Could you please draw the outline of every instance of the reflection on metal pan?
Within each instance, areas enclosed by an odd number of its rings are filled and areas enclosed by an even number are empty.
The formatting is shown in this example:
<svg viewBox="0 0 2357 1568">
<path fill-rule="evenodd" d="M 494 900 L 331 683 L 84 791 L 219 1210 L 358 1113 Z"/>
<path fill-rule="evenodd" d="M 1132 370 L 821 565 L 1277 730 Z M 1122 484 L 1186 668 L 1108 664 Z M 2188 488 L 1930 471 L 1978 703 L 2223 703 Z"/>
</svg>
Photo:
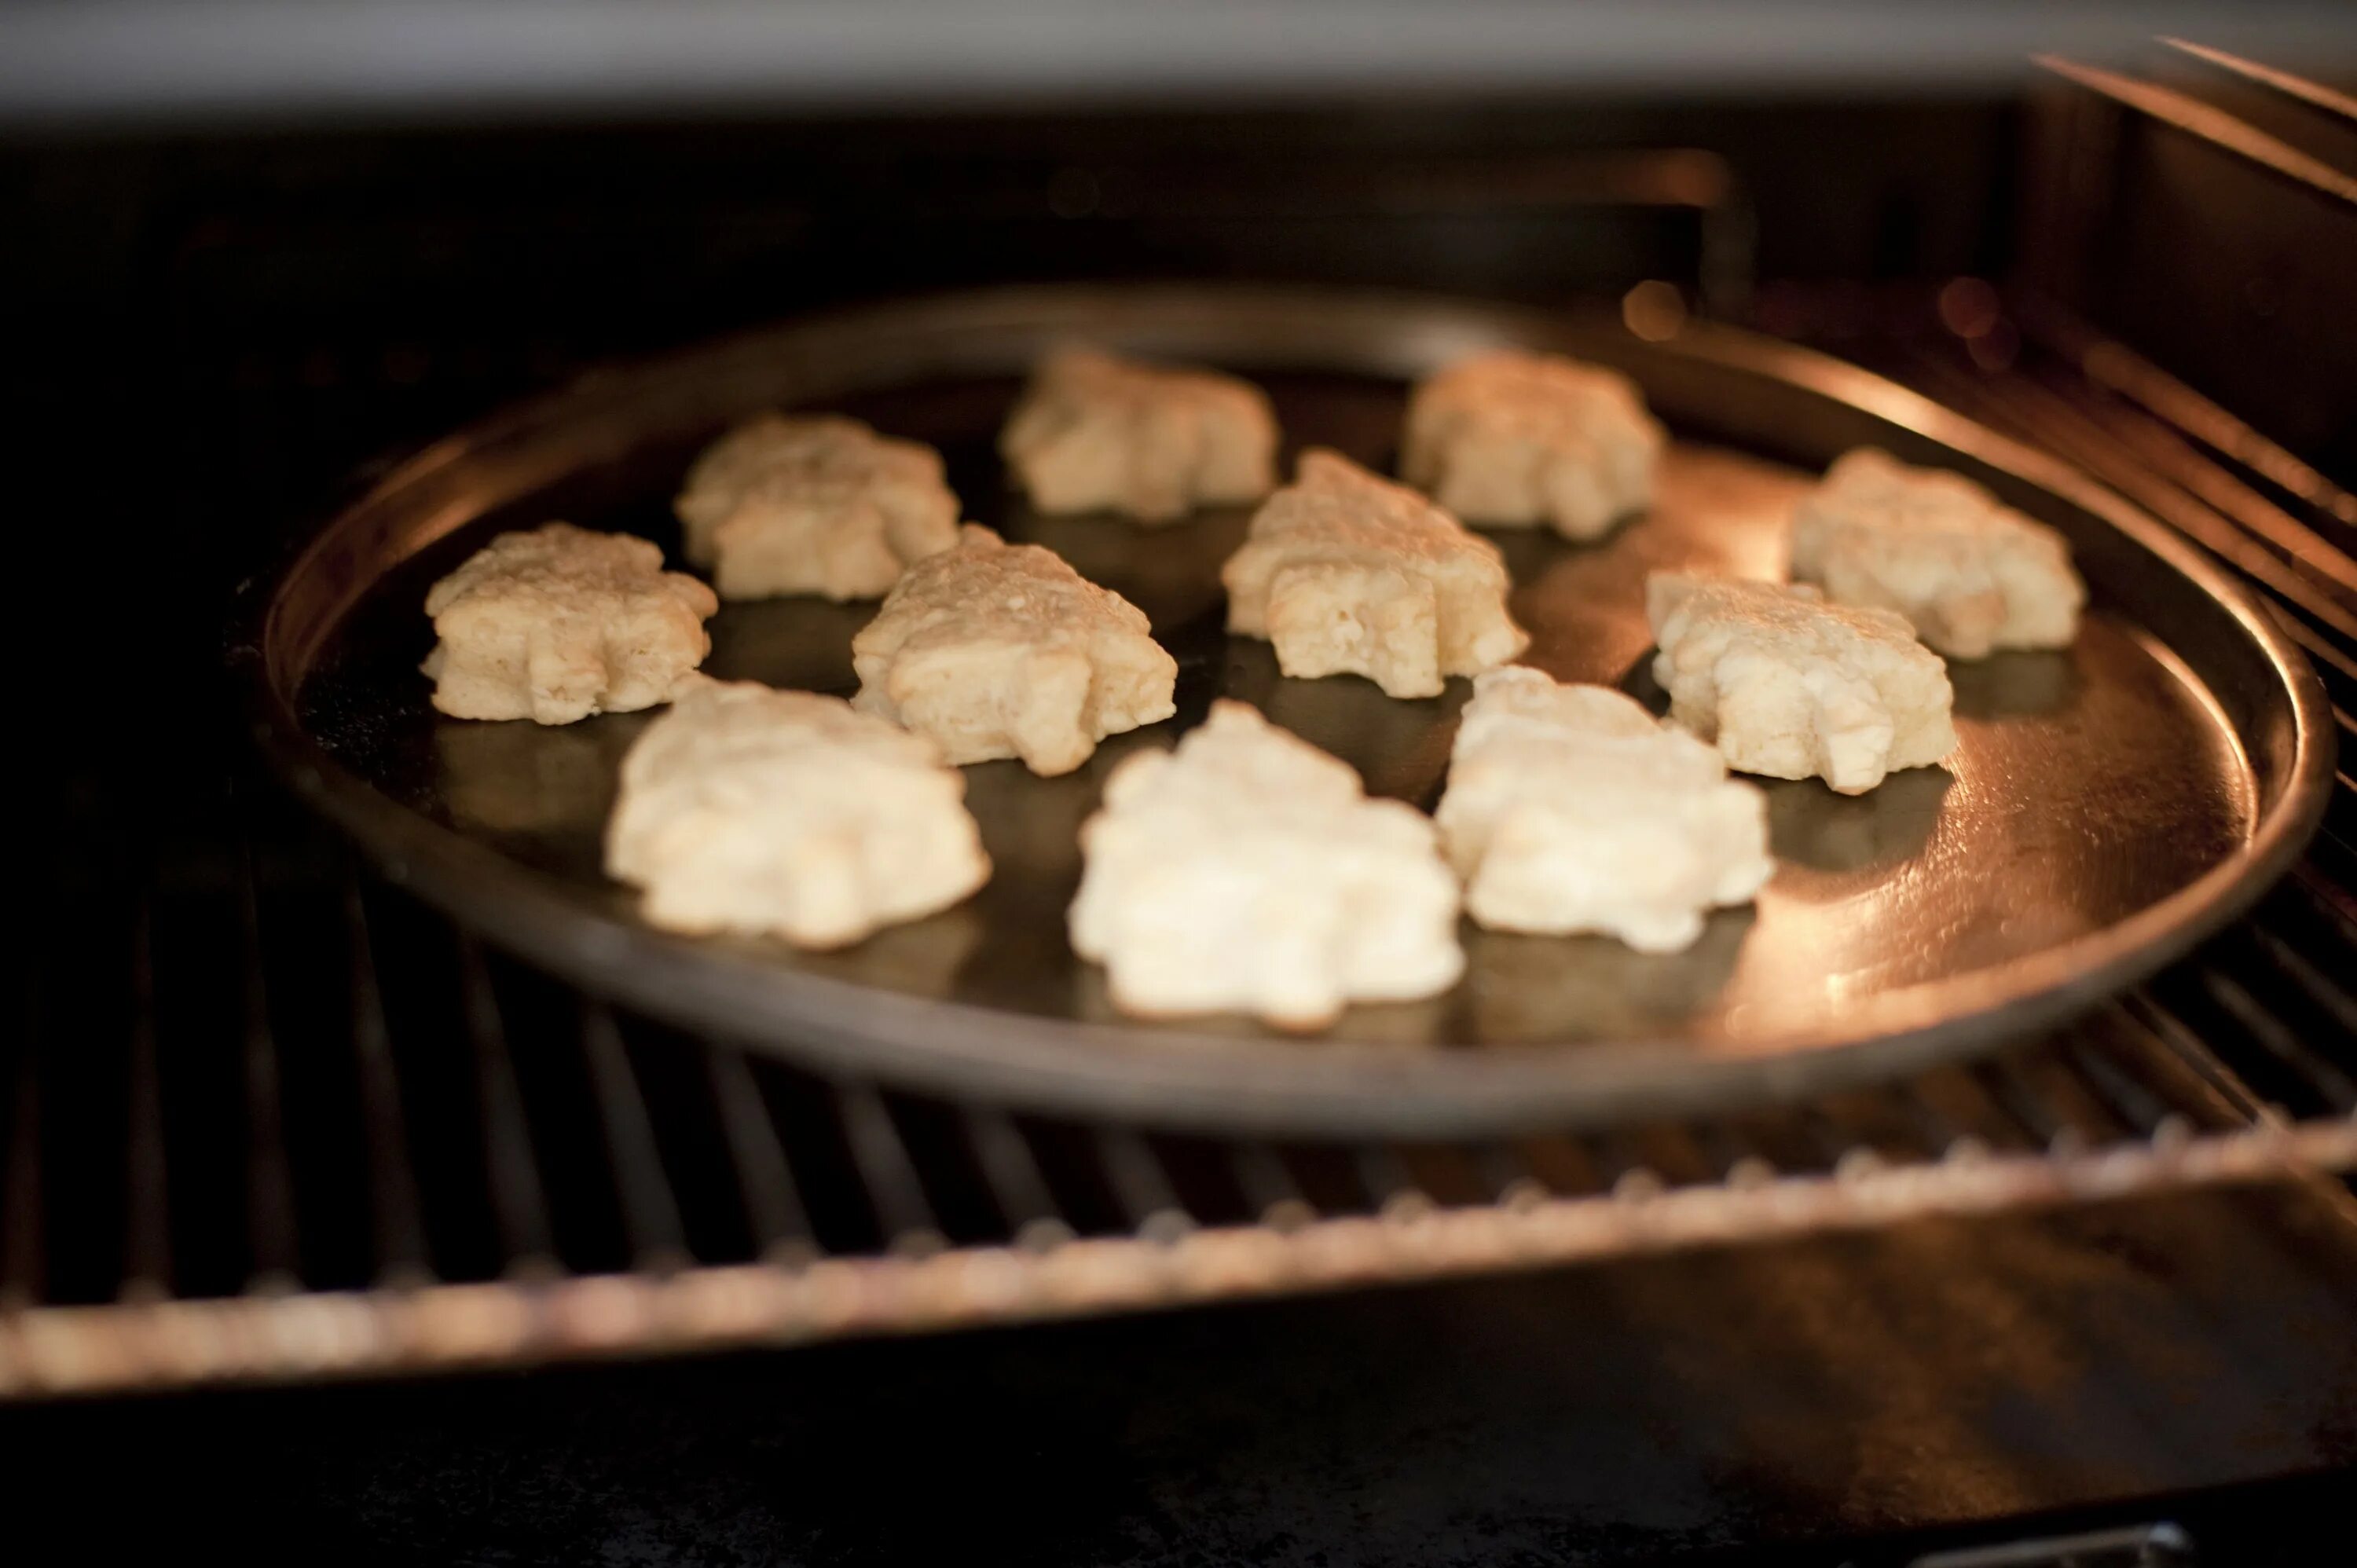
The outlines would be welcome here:
<svg viewBox="0 0 2357 1568">
<path fill-rule="evenodd" d="M 2087 481 L 1886 381 L 1800 350 L 1708 328 L 1658 344 L 1546 313 L 1418 297 L 1254 289 L 1114 287 L 1006 291 L 916 302 L 802 322 L 587 381 L 466 430 L 397 469 L 331 522 L 256 601 L 247 639 L 260 739 L 290 779 L 394 877 L 525 957 L 633 1006 L 813 1064 L 1027 1106 L 1205 1128 L 1442 1136 L 1725 1108 L 1917 1069 L 2041 1028 L 2159 966 L 2238 911 L 2289 865 L 2319 820 L 2331 772 L 2330 727 L 2315 678 L 2252 599 L 2193 549 Z M 1066 943 L 1062 916 L 1080 871 L 1075 832 L 1109 768 L 1132 748 L 1167 745 L 1220 693 L 1241 697 L 1361 768 L 1372 789 L 1429 806 L 1441 788 L 1461 682 L 1434 701 L 1394 702 L 1360 679 L 1283 680 L 1265 645 L 1225 637 L 1216 574 L 1245 516 L 1218 511 L 1169 529 L 1033 515 L 1008 493 L 992 443 L 1023 368 L 1048 344 L 1074 338 L 1237 369 L 1268 386 L 1293 445 L 1324 444 L 1388 467 L 1409 378 L 1466 348 L 1507 341 L 1604 360 L 1633 374 L 1676 435 L 1655 508 L 1593 546 L 1501 532 L 1534 662 L 1563 677 L 1618 682 L 1651 701 L 1641 575 L 1668 564 L 1777 575 L 1784 512 L 1813 468 L 1861 442 L 1960 468 L 2069 534 L 2094 607 L 2075 648 L 1955 667 L 1962 747 L 1949 768 L 1906 774 L 1857 800 L 1808 782 L 1769 784 L 1779 874 L 1753 909 L 1724 912 L 1689 952 L 1649 958 L 1604 940 L 1468 933 L 1469 972 L 1452 993 L 1422 1004 L 1354 1009 L 1326 1036 L 1286 1039 L 1239 1021 L 1146 1026 L 1121 1020 Z M 766 940 L 690 940 L 645 927 L 597 863 L 616 761 L 647 715 L 608 716 L 565 729 L 470 725 L 435 716 L 414 668 L 431 636 L 419 607 L 426 583 L 495 530 L 559 518 L 677 542 L 666 504 L 686 459 L 731 418 L 770 405 L 829 405 L 942 446 L 971 516 L 1056 549 L 1146 608 L 1181 665 L 1178 718 L 1110 743 L 1077 774 L 1043 781 L 1006 762 L 969 769 L 970 798 L 999 871 L 973 904 L 835 955 L 803 955 Z M 791 600 L 727 606 L 715 625 L 714 672 L 834 692 L 851 688 L 847 642 L 870 608 Z"/>
</svg>

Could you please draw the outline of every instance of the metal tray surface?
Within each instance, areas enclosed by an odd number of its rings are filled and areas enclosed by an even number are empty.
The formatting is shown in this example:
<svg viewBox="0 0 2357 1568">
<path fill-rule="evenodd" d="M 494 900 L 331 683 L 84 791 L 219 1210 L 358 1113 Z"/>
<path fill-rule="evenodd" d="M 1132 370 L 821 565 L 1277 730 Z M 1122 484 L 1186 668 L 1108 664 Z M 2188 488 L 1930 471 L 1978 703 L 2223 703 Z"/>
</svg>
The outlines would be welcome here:
<svg viewBox="0 0 2357 1568">
<path fill-rule="evenodd" d="M 1646 343 L 1605 322 L 1433 298 L 1216 287 L 1011 290 L 914 302 L 802 322 L 588 381 L 461 433 L 397 468 L 332 521 L 256 599 L 242 647 L 255 675 L 256 734 L 290 779 L 393 876 L 524 956 L 631 1006 L 818 1068 L 1032 1108 L 1234 1132 L 1453 1136 L 1736 1108 L 1915 1069 L 2047 1026 L 2159 966 L 2239 910 L 2289 865 L 2317 823 L 2332 774 L 2330 722 L 2315 678 L 2256 603 L 2198 551 L 2075 474 L 1869 374 L 1785 346 L 1706 327 Z M 1533 662 L 1561 677 L 1617 683 L 1657 705 L 1640 585 L 1659 565 L 1779 575 L 1789 504 L 1824 461 L 1866 441 L 1965 472 L 2070 535 L 2093 605 L 2073 649 L 1952 665 L 1962 746 L 1948 767 L 1906 772 L 1860 799 L 1809 782 L 1767 782 L 1779 872 L 1753 908 L 1719 913 L 1688 952 L 1644 957 L 1611 941 L 1464 931 L 1469 966 L 1453 991 L 1426 1003 L 1354 1008 L 1325 1035 L 1294 1038 L 1235 1020 L 1139 1025 L 1112 1011 L 1099 972 L 1070 952 L 1062 918 L 1081 870 L 1075 834 L 1110 768 L 1137 747 L 1165 746 L 1225 693 L 1356 765 L 1372 790 L 1431 808 L 1442 789 L 1461 680 L 1438 700 L 1395 702 L 1361 679 L 1283 680 L 1265 644 L 1225 636 L 1217 569 L 1247 524 L 1241 508 L 1150 531 L 1109 517 L 1042 518 L 1010 493 L 993 445 L 1023 370 L 1048 345 L 1072 338 L 1233 368 L 1269 389 L 1292 448 L 1318 442 L 1389 470 L 1409 379 L 1462 350 L 1500 341 L 1570 352 L 1627 370 L 1676 435 L 1654 508 L 1592 546 L 1501 530 Z M 619 759 L 652 714 L 604 716 L 563 728 L 442 719 L 427 705 L 425 586 L 495 531 L 558 518 L 678 543 L 667 504 L 691 456 L 730 420 L 766 406 L 835 407 L 940 446 L 969 515 L 1058 552 L 1145 609 L 1180 664 L 1177 718 L 1110 742 L 1077 774 L 1043 781 L 1010 760 L 968 768 L 969 796 L 997 873 L 968 904 L 834 954 L 807 955 L 767 940 L 690 940 L 646 927 L 599 863 Z M 874 608 L 801 599 L 726 605 L 713 624 L 712 673 L 848 693 L 850 637 Z"/>
</svg>

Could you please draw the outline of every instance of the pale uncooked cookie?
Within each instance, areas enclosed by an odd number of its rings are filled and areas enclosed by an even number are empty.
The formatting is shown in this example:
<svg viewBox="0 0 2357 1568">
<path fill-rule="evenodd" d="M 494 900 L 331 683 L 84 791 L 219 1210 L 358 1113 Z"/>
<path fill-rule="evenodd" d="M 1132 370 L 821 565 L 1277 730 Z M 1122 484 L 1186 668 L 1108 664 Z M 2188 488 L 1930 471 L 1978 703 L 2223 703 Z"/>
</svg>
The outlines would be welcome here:
<svg viewBox="0 0 2357 1568">
<path fill-rule="evenodd" d="M 1399 1001 L 1432 995 L 1453 983 L 1464 965 L 1456 933 L 1458 883 L 1437 854 L 1431 821 L 1402 802 L 1369 800 L 1350 766 L 1269 724 L 1251 706 L 1223 699 L 1174 752 L 1145 752 L 1124 760 L 1106 781 L 1103 806 L 1081 830 L 1086 869 L 1069 919 L 1075 951 L 1106 966 L 1110 993 L 1120 1011 L 1148 1018 L 1235 1011 L 1296 1030 L 1323 1026 L 1351 1001 Z"/>
<path fill-rule="evenodd" d="M 853 663 L 861 682 L 856 704 L 934 739 L 952 764 L 1019 757 L 1033 772 L 1051 777 L 1079 768 L 1103 737 L 1172 715 L 1177 662 L 1150 638 L 1147 618 L 1120 596 L 1086 581 L 1043 546 L 1006 543 L 990 529 L 967 524 L 956 547 L 915 564 L 890 592 L 877 616 L 852 639 Z"/>
<path fill-rule="evenodd" d="M 1274 486 L 1278 429 L 1266 395 L 1246 381 L 1211 371 L 1143 363 L 1085 349 L 1067 349 L 1043 360 L 1001 435 L 1001 453 L 1039 510 L 1059 513 L 1109 510 L 1151 522 L 1174 521 L 1199 506 L 1237 504 L 1258 499 Z"/>
<path fill-rule="evenodd" d="M 1890 771 L 1940 762 L 1955 748 L 1951 687 L 1943 660 L 1917 642 L 1907 621 L 1893 611 L 1828 606 L 1814 588 L 1656 573 L 1647 578 L 1647 608 L 1659 649 L 1653 675 L 1672 697 L 1674 719 L 1715 744 L 1731 768 L 1784 779 L 1821 777 L 1838 793 L 1859 794 L 1877 787 Z"/>
<path fill-rule="evenodd" d="M 1315 448 L 1301 455 L 1295 482 L 1270 498 L 1253 518 L 1246 541 L 1226 563 L 1221 575 L 1230 596 L 1229 631 L 1270 639 L 1284 674 L 1307 679 L 1348 672 L 1366 675 L 1395 698 L 1439 694 L 1448 676 L 1474 674 L 1513 660 L 1529 643 L 1505 607 L 1511 582 L 1501 553 L 1416 492 L 1377 477 L 1335 453 Z"/>
<path fill-rule="evenodd" d="M 832 949 L 859 940 L 882 926 L 914 919 L 956 903 L 984 884 L 991 871 L 974 821 L 963 804 L 964 777 L 942 762 L 933 743 L 854 710 L 841 698 L 698 677 L 683 686 L 672 710 L 651 723 L 626 757 L 606 843 L 606 868 L 615 878 L 644 889 L 642 913 L 652 924 L 686 932 L 772 933 L 808 949 Z"/>
<path fill-rule="evenodd" d="M 808 594 L 840 601 L 876 597 L 887 593 L 907 564 L 954 544 L 960 505 L 944 482 L 942 459 L 931 446 L 880 435 L 861 421 L 836 415 L 792 416 L 766 413 L 740 424 L 706 449 L 693 466 L 673 507 L 684 528 L 684 554 L 690 562 L 711 570 L 719 595 L 733 599 Z"/>
<path fill-rule="evenodd" d="M 1648 953 L 1680 951 L 1700 937 L 1708 909 L 1748 902 L 1770 875 L 1765 796 L 1757 787 L 1730 778 L 1715 747 L 1656 719 L 1629 696 L 1602 686 L 1558 683 L 1539 671 L 1516 665 L 1479 675 L 1455 738 L 1447 789 L 1435 814 L 1444 847 L 1467 886 L 1466 909 L 1488 929 L 1546 934 L 1606 932 Z"/>
<path fill-rule="evenodd" d="M 1908 618 L 1923 642 L 1950 656 L 1973 660 L 2000 650 L 2059 649 L 2073 641 L 2086 594 L 2061 533 L 2000 504 L 1987 489 L 1953 472 L 1908 467 L 1876 448 L 1857 448 L 1837 460 L 1794 510 L 1791 566 L 1795 578 L 1819 584 L 1835 603 L 1894 609 Z"/>
<path fill-rule="evenodd" d="M 552 522 L 533 531 L 503 533 L 430 588 L 425 606 L 439 639 L 421 668 L 436 683 L 433 706 L 455 717 L 501 720 L 528 717 L 544 725 L 566 725 L 594 714 L 636 711 L 667 701 L 674 685 L 705 658 L 711 645 L 702 622 L 718 609 L 713 591 L 692 576 L 662 570 L 661 551 L 646 540 Z"/>
<path fill-rule="evenodd" d="M 1667 439 L 1633 382 L 1616 371 L 1558 356 L 1498 349 L 1461 359 L 1418 384 L 1409 404 L 1401 464 L 1402 477 L 1469 524 L 1528 527 L 1544 521 L 1567 539 L 1586 541 L 1602 536 L 1620 519 L 1652 503 L 1656 467 Z"/>
</svg>

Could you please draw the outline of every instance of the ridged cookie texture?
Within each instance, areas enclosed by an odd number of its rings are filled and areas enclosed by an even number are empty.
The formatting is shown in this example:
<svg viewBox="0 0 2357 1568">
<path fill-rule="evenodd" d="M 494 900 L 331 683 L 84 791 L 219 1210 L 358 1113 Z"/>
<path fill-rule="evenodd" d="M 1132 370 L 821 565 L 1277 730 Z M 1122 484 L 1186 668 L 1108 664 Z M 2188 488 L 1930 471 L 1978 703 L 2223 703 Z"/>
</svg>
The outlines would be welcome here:
<svg viewBox="0 0 2357 1568">
<path fill-rule="evenodd" d="M 1271 725 L 1250 705 L 1222 700 L 1174 752 L 1143 753 L 1125 760 L 1107 779 L 1102 809 L 1081 830 L 1086 869 L 1069 918 L 1074 950 L 1106 968 L 1111 996 L 1120 1011 L 1146 1017 L 1241 1012 L 1292 1030 L 1321 1027 L 1351 1002 L 1411 1000 L 1444 991 L 1463 970 L 1456 932 L 1458 882 L 1437 853 L 1431 820 L 1400 801 L 1369 800 L 1349 765 Z"/>
<path fill-rule="evenodd" d="M 1478 676 L 1454 740 L 1448 786 L 1435 815 L 1445 850 L 1467 886 L 1467 912 L 1491 929 L 1544 934 L 1603 933 L 1648 952 L 1681 951 L 1699 938 L 1709 909 L 1748 902 L 1772 874 L 1764 794 L 1755 786 L 1732 779 L 1714 746 L 1657 719 L 1626 694 L 1601 686 L 1559 683 L 1540 671 L 1516 665 Z"/>
<path fill-rule="evenodd" d="M 660 927 L 694 933 L 774 934 L 802 947 L 824 950 L 856 942 L 881 927 L 919 918 L 957 903 L 983 885 L 991 872 L 975 822 L 963 804 L 964 777 L 942 761 L 933 743 L 854 710 L 841 698 L 697 677 L 683 687 L 673 708 L 651 724 L 624 757 L 619 796 L 608 826 L 606 861 L 610 875 L 643 889 L 644 917 Z"/>
<path fill-rule="evenodd" d="M 1411 398 L 1401 459 L 1402 477 L 1469 524 L 1521 528 L 1545 523 L 1566 538 L 1582 542 L 1601 537 L 1619 520 L 1651 504 L 1666 433 L 1649 413 L 1635 384 L 1619 372 L 1559 356 L 1498 349 L 1457 360 L 1418 384 Z"/>
<path fill-rule="evenodd" d="M 946 483 L 939 453 L 918 442 L 882 436 L 863 422 L 840 415 L 791 416 L 771 413 L 744 422 L 706 449 L 692 467 L 673 507 L 684 531 L 684 554 L 691 563 L 709 570 L 720 596 L 730 600 L 812 594 L 839 602 L 877 597 L 888 592 L 909 564 L 955 544 L 960 507 Z"/>
<path fill-rule="evenodd" d="M 1200 507 L 1255 501 L 1273 489 L 1279 432 L 1265 394 L 1246 381 L 1210 370 L 1148 363 L 1073 347 L 1050 355 L 1040 363 L 1001 435 L 1001 453 L 1036 507 L 1048 513 L 1114 510 L 1147 522 L 1173 522 Z"/>
<path fill-rule="evenodd" d="M 421 668 L 435 682 L 433 705 L 454 717 L 493 720 L 528 718 L 544 725 L 566 725 L 598 713 L 631 712 L 662 703 L 710 650 L 704 621 L 718 609 L 712 589 L 692 576 L 662 570 L 662 551 L 645 540 L 553 522 L 534 530 L 503 533 L 430 588 L 425 604 L 438 639 Z"/>
<path fill-rule="evenodd" d="M 851 646 L 860 684 L 855 705 L 932 738 L 953 765 L 1018 757 L 1035 774 L 1068 773 L 1086 761 L 1102 737 L 1168 718 L 1175 711 L 1176 660 L 1152 639 L 1147 617 L 1117 594 L 1088 582 L 1054 553 L 1038 545 L 1008 544 L 990 529 L 967 524 L 955 548 L 928 557 L 910 567 Z"/>
<path fill-rule="evenodd" d="M 1647 581 L 1648 612 L 1658 647 L 1654 678 L 1671 696 L 1673 719 L 1716 745 L 1730 768 L 1781 779 L 1822 778 L 1837 792 L 1855 795 L 1872 789 L 1892 771 L 1940 762 L 1954 750 L 1952 689 L 1943 660 L 1917 641 L 1908 622 L 1894 611 L 1828 605 L 1813 587 L 1653 573 Z"/>
<path fill-rule="evenodd" d="M 1437 695 L 1448 676 L 1473 674 L 1511 661 L 1530 640 L 1508 612 L 1509 575 L 1501 552 L 1417 492 L 1379 478 L 1335 453 L 1315 448 L 1301 455 L 1295 482 L 1273 495 L 1253 518 L 1246 540 L 1223 566 L 1231 632 L 1269 639 L 1284 674 L 1305 679 L 1351 672 L 1371 678 L 1390 696 L 1412 698 Z"/>
<path fill-rule="evenodd" d="M 1794 509 L 1791 566 L 1795 579 L 1818 584 L 1836 604 L 1892 609 L 1905 617 L 1926 645 L 1953 657 L 1974 660 L 1997 650 L 2056 649 L 2072 642 L 2087 594 L 2060 532 L 1999 503 L 1986 489 L 1953 472 L 1909 467 L 1876 448 L 1857 448 L 1841 457 Z"/>
</svg>

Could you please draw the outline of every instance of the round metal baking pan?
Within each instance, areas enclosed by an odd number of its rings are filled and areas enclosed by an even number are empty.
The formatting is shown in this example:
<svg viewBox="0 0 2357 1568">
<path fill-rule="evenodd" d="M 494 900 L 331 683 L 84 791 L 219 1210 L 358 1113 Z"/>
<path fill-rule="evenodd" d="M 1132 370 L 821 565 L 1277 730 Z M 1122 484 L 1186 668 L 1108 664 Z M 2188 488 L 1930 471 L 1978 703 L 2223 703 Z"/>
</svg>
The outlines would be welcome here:
<svg viewBox="0 0 2357 1568">
<path fill-rule="evenodd" d="M 802 321 L 582 382 L 464 430 L 395 469 L 329 523 L 257 597 L 242 643 L 254 682 L 256 736 L 287 779 L 392 876 L 502 946 L 602 995 L 811 1067 L 1039 1110 L 1235 1132 L 1457 1136 L 1721 1110 L 1918 1069 L 2047 1027 L 2185 951 L 2285 872 L 2318 822 L 2331 776 L 2330 729 L 2319 684 L 2261 607 L 2198 551 L 2082 477 L 1868 373 L 1786 346 L 1705 327 L 1660 343 L 1556 314 L 1417 296 L 1199 286 L 1040 288 L 933 298 Z M 1563 677 L 1618 682 L 1652 702 L 1641 575 L 1674 564 L 1774 575 L 1791 499 L 1837 452 L 1866 442 L 1963 471 L 2068 533 L 2093 596 L 2085 632 L 2072 650 L 1953 665 L 1962 747 L 1949 768 L 1911 771 L 1856 800 L 1809 782 L 1768 784 L 1779 873 L 1754 908 L 1722 912 L 1689 952 L 1648 958 L 1607 940 L 1467 932 L 1467 976 L 1431 1002 L 1354 1009 L 1324 1036 L 1288 1038 L 1235 1020 L 1148 1026 L 1121 1019 L 1065 941 L 1063 914 L 1080 871 L 1075 832 L 1109 767 L 1136 746 L 1167 745 L 1220 693 L 1240 697 L 1361 768 L 1372 790 L 1432 805 L 1465 682 L 1435 701 L 1393 702 L 1362 680 L 1284 681 L 1265 644 L 1225 637 L 1216 569 L 1245 526 L 1242 510 L 1147 531 L 1112 518 L 1042 519 L 1009 493 L 992 445 L 1023 370 L 1049 344 L 1075 338 L 1235 369 L 1269 387 L 1292 446 L 1320 442 L 1388 468 L 1408 380 L 1461 351 L 1501 342 L 1569 352 L 1629 371 L 1676 435 L 1657 507 L 1592 546 L 1501 531 L 1534 662 Z M 598 864 L 618 758 L 651 715 L 609 715 L 560 729 L 444 720 L 426 703 L 425 587 L 495 531 L 559 518 L 677 542 L 667 503 L 690 456 L 731 420 L 767 406 L 838 407 L 942 447 L 970 515 L 1055 549 L 1145 608 L 1182 668 L 1176 720 L 1111 742 L 1078 774 L 1042 781 L 1008 761 L 967 770 L 996 876 L 972 902 L 839 953 L 810 956 L 764 940 L 690 940 L 647 927 Z M 849 637 L 873 607 L 791 600 L 726 606 L 715 623 L 714 673 L 847 693 Z"/>
</svg>

